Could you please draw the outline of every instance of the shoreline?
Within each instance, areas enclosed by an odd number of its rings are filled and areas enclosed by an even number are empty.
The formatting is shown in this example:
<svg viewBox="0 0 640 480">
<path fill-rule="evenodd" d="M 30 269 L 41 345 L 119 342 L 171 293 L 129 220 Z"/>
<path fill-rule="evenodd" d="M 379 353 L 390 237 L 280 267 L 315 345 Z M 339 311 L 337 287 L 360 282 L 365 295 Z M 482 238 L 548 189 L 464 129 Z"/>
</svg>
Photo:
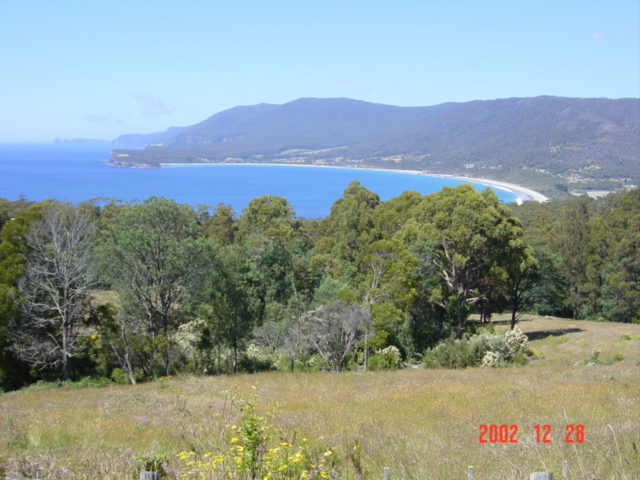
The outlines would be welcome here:
<svg viewBox="0 0 640 480">
<path fill-rule="evenodd" d="M 354 170 L 369 170 L 385 172 L 393 172 L 436 177 L 451 178 L 458 180 L 464 180 L 492 187 L 496 187 L 507 191 L 516 195 L 516 203 L 520 204 L 526 201 L 535 201 L 541 203 L 548 202 L 549 198 L 534 190 L 511 183 L 495 180 L 446 174 L 429 173 L 424 171 L 361 167 L 346 167 L 326 165 L 295 164 L 287 163 L 159 163 L 160 167 L 165 166 L 197 166 L 216 165 L 278 166 L 328 168 L 338 168 Z"/>
<path fill-rule="evenodd" d="M 517 194 L 519 199 L 523 201 L 531 200 L 541 203 L 549 201 L 549 198 L 534 190 L 514 184 L 496 180 L 485 179 L 469 177 L 462 177 L 453 175 L 449 175 L 441 174 L 443 175 L 434 174 L 433 176 L 451 177 L 458 179 L 465 179 L 490 186 L 495 186 Z"/>
</svg>

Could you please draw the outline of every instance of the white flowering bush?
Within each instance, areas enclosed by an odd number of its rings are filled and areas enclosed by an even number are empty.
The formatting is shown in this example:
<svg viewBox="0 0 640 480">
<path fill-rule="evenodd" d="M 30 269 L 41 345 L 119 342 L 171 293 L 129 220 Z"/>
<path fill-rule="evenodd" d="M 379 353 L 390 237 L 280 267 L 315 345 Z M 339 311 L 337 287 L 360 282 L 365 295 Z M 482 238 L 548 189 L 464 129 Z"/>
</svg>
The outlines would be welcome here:
<svg viewBox="0 0 640 480">
<path fill-rule="evenodd" d="M 246 357 L 251 360 L 265 363 L 269 363 L 271 360 L 271 355 L 260 347 L 254 344 L 251 344 L 247 346 L 245 353 Z"/>
<path fill-rule="evenodd" d="M 188 361 L 195 361 L 197 354 L 197 346 L 204 323 L 202 319 L 197 319 L 183 324 L 179 326 L 176 332 L 172 335 L 171 339 L 179 353 Z"/>
<path fill-rule="evenodd" d="M 254 344 L 249 344 L 246 348 L 244 355 L 241 361 L 241 368 L 245 371 L 252 373 L 258 371 L 272 370 L 277 369 L 277 359 L 266 350 Z"/>
<path fill-rule="evenodd" d="M 370 370 L 393 370 L 400 367 L 402 358 L 399 349 L 394 346 L 390 346 L 376 351 L 369 359 L 368 366 Z"/>
<path fill-rule="evenodd" d="M 504 336 L 506 343 L 513 356 L 518 353 L 525 352 L 526 353 L 529 349 L 528 337 L 517 327 L 512 330 L 508 330 Z"/>
<path fill-rule="evenodd" d="M 517 328 L 501 334 L 484 333 L 472 336 L 467 339 L 448 340 L 427 351 L 423 360 L 426 368 L 464 368 L 468 366 L 480 366 L 487 368 L 501 366 L 513 363 L 521 364 L 525 362 L 529 353 L 528 337 Z"/>
<path fill-rule="evenodd" d="M 481 366 L 483 368 L 492 368 L 500 366 L 502 361 L 501 356 L 498 352 L 488 351 L 483 358 Z"/>
</svg>

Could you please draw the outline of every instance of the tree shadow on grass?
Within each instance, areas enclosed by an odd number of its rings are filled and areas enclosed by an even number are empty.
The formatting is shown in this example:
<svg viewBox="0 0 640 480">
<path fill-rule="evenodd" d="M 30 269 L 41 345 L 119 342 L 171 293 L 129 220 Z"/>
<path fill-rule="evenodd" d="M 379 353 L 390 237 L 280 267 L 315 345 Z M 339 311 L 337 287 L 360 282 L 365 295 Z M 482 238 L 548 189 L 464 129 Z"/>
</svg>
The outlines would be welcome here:
<svg viewBox="0 0 640 480">
<path fill-rule="evenodd" d="M 560 336 L 566 334 L 573 333 L 584 332 L 584 329 L 576 328 L 567 328 L 563 329 L 552 329 L 536 331 L 531 331 L 526 333 L 526 335 L 530 341 L 543 339 L 553 335 L 553 337 Z"/>
<path fill-rule="evenodd" d="M 559 328 L 555 329 L 549 329 L 525 332 L 530 341 L 543 339 L 550 336 L 555 337 L 566 334 L 583 332 L 586 330 L 579 328 Z M 490 322 L 494 325 L 499 325 L 510 326 L 511 320 L 493 320 Z M 517 320 L 516 327 L 521 323 L 532 321 L 532 319 L 525 318 Z M 475 322 L 477 326 L 488 325 Z"/>
</svg>

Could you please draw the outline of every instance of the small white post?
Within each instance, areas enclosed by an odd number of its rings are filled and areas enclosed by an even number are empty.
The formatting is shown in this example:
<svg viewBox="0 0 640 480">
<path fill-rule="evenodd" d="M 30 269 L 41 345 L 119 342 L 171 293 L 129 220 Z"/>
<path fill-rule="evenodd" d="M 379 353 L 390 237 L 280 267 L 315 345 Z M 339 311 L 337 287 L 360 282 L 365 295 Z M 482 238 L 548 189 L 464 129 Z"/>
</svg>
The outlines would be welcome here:
<svg viewBox="0 0 640 480">
<path fill-rule="evenodd" d="M 567 460 L 564 460 L 563 463 L 563 480 L 569 480 L 569 464 Z"/>
<path fill-rule="evenodd" d="M 389 467 L 385 467 L 383 472 L 383 476 L 384 480 L 390 480 L 390 469 Z"/>
<path fill-rule="evenodd" d="M 160 474 L 157 472 L 141 472 L 140 475 L 140 480 L 160 480 Z"/>
<path fill-rule="evenodd" d="M 467 473 L 468 479 L 466 480 L 473 480 L 475 479 L 474 474 L 474 467 L 472 466 L 468 466 L 468 470 Z"/>
<path fill-rule="evenodd" d="M 549 472 L 535 472 L 530 475 L 530 480 L 553 480 L 553 474 Z"/>
</svg>

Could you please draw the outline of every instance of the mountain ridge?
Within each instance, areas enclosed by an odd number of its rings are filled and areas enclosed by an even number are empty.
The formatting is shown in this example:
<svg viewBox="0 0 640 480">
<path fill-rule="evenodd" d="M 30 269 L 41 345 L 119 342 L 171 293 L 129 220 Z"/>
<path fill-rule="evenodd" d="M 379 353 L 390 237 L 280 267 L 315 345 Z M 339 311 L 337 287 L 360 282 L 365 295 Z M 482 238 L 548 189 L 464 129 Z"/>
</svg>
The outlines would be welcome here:
<svg viewBox="0 0 640 480">
<path fill-rule="evenodd" d="M 113 141 L 112 164 L 129 166 L 157 166 L 163 163 L 282 163 L 407 169 L 514 181 L 524 176 L 564 190 L 576 187 L 613 189 L 640 183 L 640 99 L 588 99 L 542 96 L 538 97 L 483 100 L 460 103 L 449 102 L 429 107 L 404 107 L 380 104 L 345 98 L 322 99 L 305 97 L 280 105 L 263 103 L 251 106 L 240 106 L 217 113 L 196 124 L 147 135 L 124 135 Z M 142 150 L 121 150 L 128 143 Z"/>
</svg>

